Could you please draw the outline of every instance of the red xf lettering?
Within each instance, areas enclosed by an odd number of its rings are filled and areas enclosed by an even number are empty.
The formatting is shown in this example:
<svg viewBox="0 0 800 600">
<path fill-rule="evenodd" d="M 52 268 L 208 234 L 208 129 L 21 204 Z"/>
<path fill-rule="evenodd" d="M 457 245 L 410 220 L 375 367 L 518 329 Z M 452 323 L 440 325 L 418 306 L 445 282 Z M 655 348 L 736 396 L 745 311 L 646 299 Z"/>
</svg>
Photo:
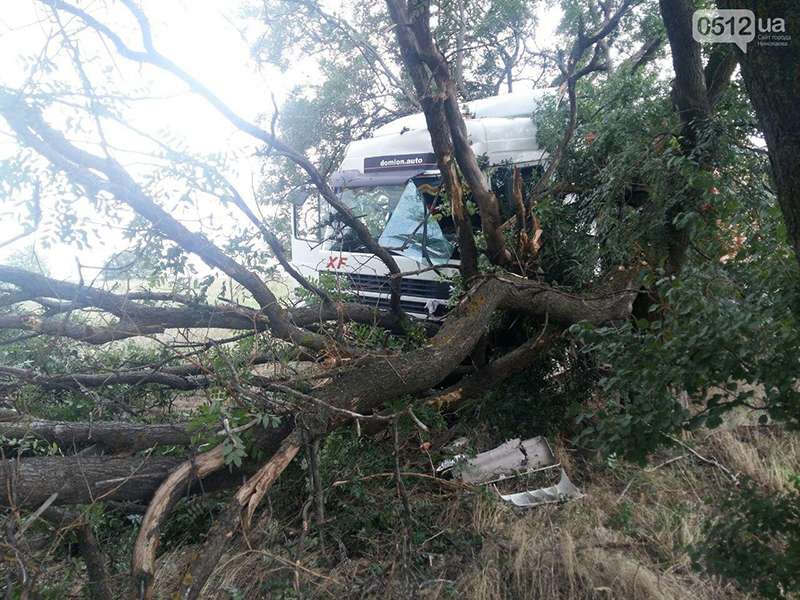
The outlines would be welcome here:
<svg viewBox="0 0 800 600">
<path fill-rule="evenodd" d="M 347 264 L 347 257 L 338 257 L 334 255 L 329 256 L 326 268 L 331 269 L 339 269 Z"/>
</svg>

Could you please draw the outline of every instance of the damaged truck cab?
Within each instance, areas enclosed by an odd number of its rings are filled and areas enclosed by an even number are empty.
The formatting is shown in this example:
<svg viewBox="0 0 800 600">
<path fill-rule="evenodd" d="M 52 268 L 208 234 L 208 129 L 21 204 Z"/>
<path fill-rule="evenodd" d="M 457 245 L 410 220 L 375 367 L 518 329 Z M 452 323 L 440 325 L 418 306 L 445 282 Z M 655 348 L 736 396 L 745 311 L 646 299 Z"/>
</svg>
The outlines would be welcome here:
<svg viewBox="0 0 800 600">
<path fill-rule="evenodd" d="M 439 319 L 444 316 L 451 291 L 449 279 L 458 272 L 459 256 L 456 231 L 447 203 L 423 114 L 419 113 L 398 119 L 377 129 L 373 137 L 351 142 L 339 170 L 332 175 L 331 184 L 344 203 L 362 220 L 378 243 L 393 254 L 401 272 L 415 273 L 403 277 L 401 284 L 401 308 L 417 318 Z M 388 270 L 380 259 L 368 252 L 355 234 L 316 192 L 301 194 L 293 204 L 291 251 L 293 266 L 306 276 L 315 279 L 324 274 L 334 277 L 361 302 L 384 308 L 390 304 Z M 465 103 L 465 120 L 471 144 L 502 206 L 510 201 L 512 167 L 520 168 L 524 177 L 535 177 L 547 157 L 538 146 L 532 113 L 546 92 L 534 91 L 493 97 Z M 479 216 L 475 216 L 475 226 L 479 229 Z"/>
</svg>

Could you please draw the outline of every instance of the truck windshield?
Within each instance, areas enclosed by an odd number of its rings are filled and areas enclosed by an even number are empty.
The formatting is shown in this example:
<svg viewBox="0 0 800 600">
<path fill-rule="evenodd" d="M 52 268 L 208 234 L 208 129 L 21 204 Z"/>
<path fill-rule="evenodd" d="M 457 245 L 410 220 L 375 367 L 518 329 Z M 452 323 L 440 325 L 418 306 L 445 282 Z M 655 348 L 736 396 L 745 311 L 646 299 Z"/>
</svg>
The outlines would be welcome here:
<svg viewBox="0 0 800 600">
<path fill-rule="evenodd" d="M 426 202 L 413 182 L 408 182 L 379 239 L 380 245 L 420 262 L 444 263 L 452 256 L 453 246 L 445 237 L 438 222 L 432 216 Z"/>
<path fill-rule="evenodd" d="M 385 227 L 391 213 L 398 203 L 404 188 L 404 185 L 389 185 L 385 186 L 363 187 L 342 190 L 341 199 L 351 210 L 356 218 L 361 220 L 374 238 L 378 239 Z M 325 214 L 323 215 L 325 248 L 332 251 L 362 252 L 367 250 L 354 231 L 344 223 L 334 209 L 324 204 L 322 208 Z"/>
<path fill-rule="evenodd" d="M 446 262 L 452 254 L 453 246 L 445 237 L 436 219 L 432 217 L 427 202 L 412 180 L 405 185 L 390 185 L 344 189 L 340 198 L 367 227 L 371 234 L 384 247 L 418 261 L 441 263 Z M 325 227 L 324 237 L 326 249 L 336 251 L 361 252 L 367 250 L 352 229 L 345 225 L 331 209 L 323 220 Z"/>
</svg>

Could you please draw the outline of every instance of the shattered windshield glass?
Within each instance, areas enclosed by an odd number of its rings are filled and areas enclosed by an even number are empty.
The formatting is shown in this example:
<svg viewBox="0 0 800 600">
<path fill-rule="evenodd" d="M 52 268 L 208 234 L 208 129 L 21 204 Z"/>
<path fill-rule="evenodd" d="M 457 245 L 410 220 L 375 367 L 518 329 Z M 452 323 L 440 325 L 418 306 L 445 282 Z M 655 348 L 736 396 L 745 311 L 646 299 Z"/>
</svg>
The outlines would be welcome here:
<svg viewBox="0 0 800 600">
<path fill-rule="evenodd" d="M 390 185 L 386 186 L 364 187 L 343 190 L 341 200 L 350 208 L 354 215 L 366 225 L 373 237 L 378 238 L 386 225 L 390 214 L 397 204 L 404 189 L 404 185 Z M 354 231 L 343 223 L 331 208 L 328 216 L 325 220 L 327 224 L 325 237 L 329 241 L 326 248 L 331 250 L 357 252 L 366 250 Z"/>
<path fill-rule="evenodd" d="M 445 237 L 439 224 L 426 208 L 426 204 L 413 182 L 408 182 L 379 239 L 380 245 L 420 262 L 428 261 L 435 263 L 444 263 L 452 256 L 453 246 Z"/>
<path fill-rule="evenodd" d="M 382 246 L 416 261 L 440 264 L 448 261 L 453 254 L 453 245 L 445 236 L 440 225 L 427 206 L 424 199 L 413 180 L 404 185 L 389 185 L 346 189 L 342 191 L 341 199 L 365 225 Z M 332 210 L 324 220 L 325 228 L 326 249 L 335 251 L 362 252 L 366 249 L 353 230 L 345 225 Z"/>
</svg>

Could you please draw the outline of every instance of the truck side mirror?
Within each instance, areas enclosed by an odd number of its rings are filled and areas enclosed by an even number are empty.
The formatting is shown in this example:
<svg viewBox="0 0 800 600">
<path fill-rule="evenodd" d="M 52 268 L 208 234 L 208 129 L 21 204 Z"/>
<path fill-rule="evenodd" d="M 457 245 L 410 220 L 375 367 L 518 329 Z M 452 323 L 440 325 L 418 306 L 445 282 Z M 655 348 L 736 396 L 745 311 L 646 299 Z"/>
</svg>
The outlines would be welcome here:
<svg viewBox="0 0 800 600">
<path fill-rule="evenodd" d="M 305 187 L 295 189 L 287 196 L 294 207 L 299 207 L 303 205 L 311 193 L 309 189 Z"/>
<path fill-rule="evenodd" d="M 321 241 L 321 227 L 320 223 L 321 215 L 320 197 L 318 192 L 311 188 L 304 187 L 295 190 L 289 194 L 289 199 L 292 205 L 292 225 L 294 237 L 298 239 L 316 242 Z"/>
</svg>

